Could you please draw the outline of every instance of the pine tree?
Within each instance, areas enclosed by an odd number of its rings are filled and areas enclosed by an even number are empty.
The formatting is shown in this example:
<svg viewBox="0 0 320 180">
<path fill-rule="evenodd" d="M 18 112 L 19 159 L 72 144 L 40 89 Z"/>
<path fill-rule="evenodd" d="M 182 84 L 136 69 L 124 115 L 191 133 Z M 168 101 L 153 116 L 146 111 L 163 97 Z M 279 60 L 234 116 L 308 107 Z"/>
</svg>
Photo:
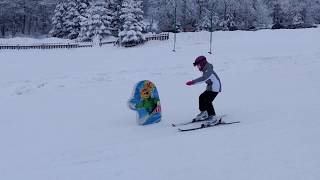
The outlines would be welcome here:
<svg viewBox="0 0 320 180">
<path fill-rule="evenodd" d="M 112 16 L 111 27 L 110 25 L 112 35 L 114 36 L 118 36 L 119 32 L 120 32 L 123 25 L 123 23 L 121 19 L 120 18 L 121 8 L 123 1 L 124 0 L 106 0 L 109 5 L 109 8 L 111 12 Z"/>
<path fill-rule="evenodd" d="M 67 11 L 65 17 L 64 25 L 66 29 L 67 34 L 67 38 L 71 39 L 75 39 L 78 37 L 80 30 L 80 26 L 79 14 L 77 10 L 77 5 L 75 0 L 67 0 L 66 5 Z"/>
<path fill-rule="evenodd" d="M 93 2 L 91 1 L 93 0 L 76 0 L 77 8 L 77 10 L 80 16 L 86 16 L 84 15 L 88 12 L 87 11 L 90 7 Z"/>
<path fill-rule="evenodd" d="M 70 39 L 77 39 L 80 33 L 81 29 L 80 21 L 81 23 L 82 18 L 86 18 L 86 12 L 89 7 L 90 9 L 90 7 L 92 0 L 67 0 L 66 4 L 67 8 L 67 11 L 65 17 L 66 21 L 64 23 L 65 28 L 66 26 L 67 32 L 67 37 Z"/>
<path fill-rule="evenodd" d="M 142 1 L 136 0 L 138 1 L 130 0 L 124 0 L 122 5 L 120 18 L 124 23 L 122 29 L 123 29 L 119 34 L 120 39 L 120 43 L 125 46 L 129 46 L 138 44 L 144 42 L 145 39 L 142 33 L 142 29 L 143 25 L 142 20 L 143 20 Z"/>
<path fill-rule="evenodd" d="M 311 1 L 307 0 L 303 1 L 299 0 L 290 0 L 288 10 L 286 18 L 289 25 L 291 25 L 295 28 L 296 27 L 302 27 L 311 25 L 314 20 L 312 14 L 312 5 Z"/>
<path fill-rule="evenodd" d="M 61 1 L 60 0 L 57 5 L 54 12 L 54 16 L 52 18 L 52 29 L 49 33 L 54 37 L 62 38 L 66 37 L 67 33 L 64 24 L 65 20 L 64 17 L 66 13 L 66 7 L 65 2 Z"/>
<path fill-rule="evenodd" d="M 98 2 L 96 3 L 90 7 L 85 16 L 87 16 L 82 18 L 81 27 L 80 39 L 83 40 L 91 40 L 95 42 L 100 42 L 102 38 L 103 38 L 111 34 L 110 28 L 112 19 L 110 10 L 109 9 L 108 4 L 105 2 Z"/>
<path fill-rule="evenodd" d="M 315 0 L 312 5 L 311 7 L 312 7 L 311 11 L 313 21 L 314 20 L 313 24 L 314 23 L 320 24 L 320 0 Z"/>
</svg>

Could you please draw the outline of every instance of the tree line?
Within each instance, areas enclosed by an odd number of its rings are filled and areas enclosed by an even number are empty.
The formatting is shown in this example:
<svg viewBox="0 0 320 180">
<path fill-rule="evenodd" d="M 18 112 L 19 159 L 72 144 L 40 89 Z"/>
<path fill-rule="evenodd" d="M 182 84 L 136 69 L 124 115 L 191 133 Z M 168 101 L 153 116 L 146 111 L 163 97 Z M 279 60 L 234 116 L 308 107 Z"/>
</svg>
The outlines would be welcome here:
<svg viewBox="0 0 320 180">
<path fill-rule="evenodd" d="M 93 22 L 100 24 L 101 37 L 111 35 L 117 36 L 132 32 L 129 28 L 128 22 L 136 24 L 136 32 L 188 31 L 209 30 L 246 30 L 264 28 L 300 28 L 309 27 L 320 22 L 320 0 L 141 0 L 134 0 L 130 3 L 126 0 L 127 8 L 123 7 L 123 0 L 65 0 L 61 1 L 57 0 L 0 0 L 0 37 L 31 36 L 37 36 L 46 35 L 61 36 L 52 32 L 60 26 L 70 31 L 68 35 L 62 37 L 72 39 L 81 37 L 83 39 L 92 38 L 94 33 L 87 31 L 93 26 Z M 66 23 L 58 25 L 59 18 L 56 14 L 63 13 L 62 8 L 68 8 L 73 10 L 67 14 L 63 14 L 63 18 L 72 19 L 69 23 L 75 26 L 64 27 Z M 125 11 L 133 11 L 136 17 L 132 19 L 130 14 L 120 17 Z M 136 7 L 132 7 L 136 2 L 140 2 Z M 127 25 L 127 32 L 123 31 Z M 96 8 L 91 8 L 93 3 Z M 61 3 L 65 4 L 68 3 L 67 7 Z M 139 37 L 139 33 L 135 35 Z"/>
</svg>

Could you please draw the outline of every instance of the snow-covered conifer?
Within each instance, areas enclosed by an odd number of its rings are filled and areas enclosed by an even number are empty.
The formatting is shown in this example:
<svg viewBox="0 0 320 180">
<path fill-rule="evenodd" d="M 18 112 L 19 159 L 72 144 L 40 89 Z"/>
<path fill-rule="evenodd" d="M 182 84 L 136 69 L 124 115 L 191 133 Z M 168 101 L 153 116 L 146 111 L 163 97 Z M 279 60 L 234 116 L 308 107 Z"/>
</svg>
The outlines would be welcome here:
<svg viewBox="0 0 320 180">
<path fill-rule="evenodd" d="M 105 2 L 97 2 L 89 8 L 85 16 L 87 16 L 82 18 L 81 27 L 80 39 L 83 40 L 87 40 L 100 41 L 102 38 L 107 36 L 111 34 L 110 28 L 112 19 L 110 10 L 108 8 L 108 4 Z"/>
<path fill-rule="evenodd" d="M 67 33 L 64 25 L 65 19 L 64 19 L 66 12 L 66 6 L 65 2 L 61 1 L 56 5 L 56 6 L 53 17 L 52 18 L 52 28 L 50 32 L 50 36 L 51 34 L 54 38 L 55 37 L 63 38 L 67 36 Z"/>
<path fill-rule="evenodd" d="M 109 5 L 109 9 L 111 12 L 112 19 L 110 29 L 111 27 L 111 32 L 113 36 L 118 36 L 119 33 L 122 27 L 123 23 L 121 19 L 120 18 L 121 9 L 123 0 L 106 0 Z"/>
<path fill-rule="evenodd" d="M 67 6 L 67 10 L 65 18 L 66 20 L 64 24 L 67 30 L 69 39 L 77 39 L 80 33 L 81 27 L 80 23 L 83 18 L 86 18 L 86 13 L 88 8 L 90 8 L 90 3 L 91 5 L 92 0 L 67 0 L 66 4 Z"/>
<path fill-rule="evenodd" d="M 122 4 L 120 19 L 123 21 L 122 31 L 119 33 L 120 41 L 121 44 L 126 46 L 129 45 L 133 45 L 138 44 L 144 41 L 145 39 L 142 33 L 143 27 L 142 29 L 143 25 L 142 19 L 143 21 L 142 1 L 136 0 L 138 1 L 132 0 L 124 0 Z"/>
<path fill-rule="evenodd" d="M 64 24 L 65 27 L 67 32 L 67 38 L 72 39 L 73 39 L 77 38 L 80 31 L 80 26 L 78 18 L 79 18 L 79 14 L 77 10 L 77 5 L 75 0 L 68 0 L 66 3 L 67 12 L 66 12 Z"/>
</svg>

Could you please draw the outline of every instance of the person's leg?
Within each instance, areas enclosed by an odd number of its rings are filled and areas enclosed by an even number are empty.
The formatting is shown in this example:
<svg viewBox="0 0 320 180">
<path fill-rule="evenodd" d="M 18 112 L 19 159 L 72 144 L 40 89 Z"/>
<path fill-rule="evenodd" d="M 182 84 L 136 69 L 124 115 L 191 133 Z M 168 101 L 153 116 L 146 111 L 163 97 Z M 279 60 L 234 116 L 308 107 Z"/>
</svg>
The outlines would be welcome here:
<svg viewBox="0 0 320 180">
<path fill-rule="evenodd" d="M 207 91 L 203 92 L 199 97 L 199 110 L 202 112 L 207 110 L 207 105 L 206 100 L 207 102 L 206 98 L 207 100 Z"/>
<path fill-rule="evenodd" d="M 204 105 L 208 114 L 208 116 L 214 116 L 216 115 L 215 110 L 212 103 L 218 94 L 218 92 L 207 91 L 204 99 L 204 104 L 206 105 Z"/>
</svg>

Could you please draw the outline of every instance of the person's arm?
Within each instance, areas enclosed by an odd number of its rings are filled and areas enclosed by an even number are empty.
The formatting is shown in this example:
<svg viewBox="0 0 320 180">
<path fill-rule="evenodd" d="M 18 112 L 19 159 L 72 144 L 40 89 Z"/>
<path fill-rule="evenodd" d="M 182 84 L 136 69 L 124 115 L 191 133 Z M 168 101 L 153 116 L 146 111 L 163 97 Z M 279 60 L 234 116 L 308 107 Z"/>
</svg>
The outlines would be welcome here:
<svg viewBox="0 0 320 180">
<path fill-rule="evenodd" d="M 204 82 L 208 80 L 212 74 L 210 71 L 210 69 L 207 69 L 203 74 L 202 76 L 196 79 L 192 80 L 193 84 Z"/>
</svg>

